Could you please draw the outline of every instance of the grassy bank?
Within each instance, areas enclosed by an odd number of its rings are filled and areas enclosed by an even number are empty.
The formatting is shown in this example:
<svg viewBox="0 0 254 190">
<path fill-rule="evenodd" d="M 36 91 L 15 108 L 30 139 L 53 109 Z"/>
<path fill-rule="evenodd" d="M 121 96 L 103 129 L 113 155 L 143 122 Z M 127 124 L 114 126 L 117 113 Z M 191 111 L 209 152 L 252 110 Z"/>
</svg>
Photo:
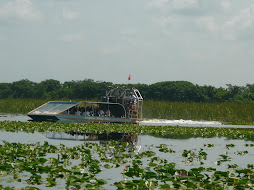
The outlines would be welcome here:
<svg viewBox="0 0 254 190">
<path fill-rule="evenodd" d="M 152 101 L 144 101 L 143 112 L 143 117 L 146 118 L 171 119 L 199 120 L 216 121 L 220 121 L 235 124 L 254 124 L 254 104 L 223 103 L 184 103 L 174 102 Z M 4 113 L 25 114 L 48 101 L 44 99 L 0 99 L 0 113 Z"/>
</svg>

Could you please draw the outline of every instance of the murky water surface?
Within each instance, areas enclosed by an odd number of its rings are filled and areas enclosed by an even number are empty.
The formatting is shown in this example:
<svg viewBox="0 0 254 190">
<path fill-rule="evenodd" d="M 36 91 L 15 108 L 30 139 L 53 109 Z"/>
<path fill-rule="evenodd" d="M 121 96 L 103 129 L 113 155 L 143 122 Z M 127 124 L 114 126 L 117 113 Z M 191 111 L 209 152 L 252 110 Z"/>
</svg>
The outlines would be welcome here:
<svg viewBox="0 0 254 190">
<path fill-rule="evenodd" d="M 139 122 L 139 125 L 154 126 L 175 126 L 194 127 L 218 127 L 223 128 L 221 127 L 230 128 L 254 128 L 254 125 L 228 125 L 218 121 L 202 121 L 182 120 L 175 120 L 157 119 L 144 119 L 144 120 Z M 26 115 L 5 114 L 0 114 L 0 121 L 20 121 L 25 122 L 31 119 L 31 118 Z"/>
<path fill-rule="evenodd" d="M 159 138 L 147 135 L 141 135 L 138 135 L 137 145 L 139 152 L 150 150 L 154 151 L 158 157 L 166 159 L 170 163 L 176 163 L 176 168 L 189 170 L 192 168 L 204 167 L 206 168 L 211 167 L 221 171 L 228 171 L 228 165 L 237 164 L 239 168 L 247 168 L 247 164 L 253 164 L 254 146 L 245 146 L 254 144 L 253 141 L 219 138 L 199 138 L 179 139 Z M 8 132 L 0 132 L 0 141 L 1 145 L 5 141 L 9 142 L 32 143 L 40 142 L 42 144 L 46 141 L 52 145 L 60 146 L 62 144 L 68 147 L 72 147 L 80 145 L 83 143 L 82 138 L 63 133 L 33 133 L 35 134 L 20 132 L 16 133 Z M 206 126 L 213 127 L 229 127 L 254 128 L 254 126 L 238 126 L 224 125 L 219 122 L 176 120 L 145 120 L 140 123 L 140 125 L 159 125 L 178 126 L 202 127 Z M 104 187 L 111 189 L 116 189 L 115 187 L 110 185 L 117 181 L 125 180 L 121 173 L 124 169 L 124 165 L 118 168 L 106 169 L 101 172 L 98 177 L 106 180 L 109 183 Z M 190 161 L 181 154 L 186 150 L 190 151 L 196 155 L 198 155 L 201 150 L 207 153 L 207 159 L 199 160 L 195 155 L 192 161 Z M 22 115 L 0 115 L 0 121 L 8 120 L 13 121 L 27 121 L 29 117 Z M 171 153 L 165 153 L 161 152 L 156 147 L 162 144 L 165 144 L 175 152 Z M 219 164 L 217 163 L 222 159 L 222 155 L 227 155 L 230 159 Z M 60 185 L 56 188 L 60 189 L 64 188 L 64 184 Z M 147 165 L 147 158 L 145 158 L 142 163 Z M 233 143 L 234 147 L 228 147 L 228 145 Z M 240 154 L 246 150 L 247 154 Z M 12 184 L 15 185 L 16 181 Z M 43 189 L 40 185 L 39 187 Z"/>
</svg>

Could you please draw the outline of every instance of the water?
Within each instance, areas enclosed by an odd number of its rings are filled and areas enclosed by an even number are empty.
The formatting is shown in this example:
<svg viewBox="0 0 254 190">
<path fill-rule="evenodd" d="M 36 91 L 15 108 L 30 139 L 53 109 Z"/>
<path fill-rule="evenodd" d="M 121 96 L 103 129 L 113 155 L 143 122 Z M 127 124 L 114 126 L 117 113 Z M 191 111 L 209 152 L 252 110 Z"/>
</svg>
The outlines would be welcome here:
<svg viewBox="0 0 254 190">
<path fill-rule="evenodd" d="M 192 150 L 197 153 L 201 148 L 205 150 L 210 156 L 210 161 L 206 161 L 206 164 L 212 166 L 216 159 L 218 155 L 227 153 L 233 157 L 237 157 L 238 165 L 245 167 L 247 162 L 251 163 L 253 161 L 252 158 L 241 156 L 236 156 L 237 150 L 241 151 L 248 150 L 248 156 L 254 156 L 254 147 L 246 147 L 245 144 L 254 143 L 250 141 L 240 140 L 221 138 L 198 138 L 182 139 L 178 139 L 160 138 L 147 135 L 138 135 L 138 143 L 141 147 L 140 152 L 148 149 L 152 149 L 160 157 L 167 159 L 170 154 L 169 162 L 175 162 L 180 167 L 185 167 L 188 169 L 187 165 L 183 164 L 184 158 L 183 160 L 182 155 L 183 150 Z M 20 132 L 16 133 L 10 132 L 1 132 L 0 135 L 1 142 L 6 141 L 11 143 L 15 142 L 24 143 L 26 144 L 39 142 L 42 144 L 46 141 L 50 144 L 58 146 L 62 144 L 69 147 L 72 147 L 80 145 L 84 143 L 80 137 L 77 141 L 73 136 L 66 134 L 56 133 L 56 139 L 52 138 L 46 138 L 50 136 L 48 132 L 42 134 L 37 132 L 33 134 L 31 133 Z M 175 151 L 175 153 L 162 153 L 157 150 L 159 149 L 154 147 L 161 145 L 159 144 L 165 144 L 171 149 Z M 226 149 L 226 144 L 234 144 L 237 146 L 234 148 Z M 195 164 L 199 165 L 199 163 L 194 162 L 190 164 L 192 168 Z M 213 144 L 215 147 L 208 147 L 207 144 Z M 239 158 L 245 158 L 240 160 Z M 243 162 L 238 163 L 242 160 Z M 63 139 L 60 138 L 61 135 Z"/>
<path fill-rule="evenodd" d="M 211 127 L 230 128 L 254 128 L 254 125 L 228 125 L 218 121 L 202 121 L 182 120 L 175 120 L 157 119 L 144 119 L 144 120 L 139 122 L 139 125 L 150 126 L 175 126 L 194 127 Z M 11 114 L 0 114 L 0 121 L 18 121 L 25 122 L 31 119 L 31 118 L 26 115 L 17 114 L 19 115 Z"/>
<path fill-rule="evenodd" d="M 32 119 L 26 115 L 18 114 L 0 114 L 0 121 L 18 121 L 25 122 L 29 120 L 30 119 Z"/>
<path fill-rule="evenodd" d="M 209 167 L 216 168 L 217 171 L 228 171 L 228 164 L 232 165 L 237 164 L 239 168 L 247 168 L 247 164 L 253 164 L 254 147 L 245 145 L 254 143 L 254 142 L 250 141 L 221 138 L 201 138 L 179 139 L 160 138 L 147 135 L 138 135 L 137 147 L 141 147 L 139 151 L 140 153 L 144 151 L 150 150 L 155 152 L 157 157 L 165 159 L 170 163 L 175 163 L 177 169 L 184 169 L 188 171 L 193 168 L 203 167 L 207 168 Z M 85 142 L 80 140 L 81 138 L 75 138 L 69 134 L 53 133 L 47 132 L 42 134 L 37 132 L 33 134 L 22 132 L 15 133 L 11 132 L 0 132 L 0 145 L 5 141 L 12 143 L 17 142 L 26 144 L 38 142 L 42 144 L 46 141 L 52 145 L 59 146 L 62 144 L 68 147 L 72 147 L 80 145 Z M 104 169 L 96 178 L 105 179 L 108 183 L 105 187 L 108 189 L 117 189 L 110 186 L 115 182 L 123 180 L 125 177 L 121 174 L 126 165 L 131 165 L 131 160 L 128 161 L 130 162 L 118 168 Z M 162 144 L 165 144 L 169 148 L 175 152 L 172 153 L 166 153 L 160 152 L 158 147 Z M 188 159 L 182 155 L 185 150 L 193 152 L 193 160 L 188 162 Z M 219 165 L 216 163 L 222 159 L 221 155 L 225 155 L 230 156 L 231 160 L 223 162 Z M 207 159 L 199 159 L 198 156 L 201 150 L 207 153 Z M 144 168 L 148 165 L 150 158 L 141 158 Z M 246 151 L 249 153 L 242 155 L 238 154 L 241 151 Z M 64 189 L 64 183 L 60 183 L 59 189 Z M 230 144 L 236 145 L 233 147 L 226 147 Z M 53 140 L 52 136 L 58 138 Z M 100 141 L 92 141 L 98 143 Z M 78 161 L 73 160 L 73 163 Z M 210 147 L 207 145 L 214 145 Z"/>
<path fill-rule="evenodd" d="M 252 145 L 254 142 L 240 139 L 214 138 L 200 138 L 178 139 L 162 138 L 145 135 L 138 135 L 137 147 L 139 147 L 139 152 L 150 150 L 155 152 L 157 157 L 165 159 L 170 163 L 175 163 L 177 169 L 182 169 L 189 170 L 193 168 L 203 167 L 207 168 L 211 167 L 216 169 L 218 171 L 228 171 L 233 172 L 233 169 L 229 169 L 228 165 L 238 164 L 238 168 L 247 168 L 247 164 L 253 164 L 254 146 L 246 146 L 246 144 Z M 42 144 L 46 141 L 52 145 L 59 146 L 62 144 L 68 147 L 72 147 L 80 145 L 85 142 L 81 138 L 61 133 L 51 133 L 47 132 L 42 134 L 37 132 L 33 134 L 21 132 L 15 133 L 2 131 L 0 134 L 0 145 L 3 141 L 12 142 L 17 142 L 26 144 L 38 142 Z M 175 120 L 151 119 L 149 120 L 145 120 L 139 123 L 139 125 L 156 126 L 174 126 L 197 127 L 224 127 L 247 128 L 254 128 L 254 126 L 224 125 L 223 123 L 215 121 L 202 121 L 180 120 Z M 107 189 L 117 189 L 111 185 L 118 181 L 124 180 L 125 177 L 121 174 L 126 165 L 131 164 L 131 159 L 129 162 L 119 168 L 105 169 L 96 177 L 105 180 L 109 183 L 104 187 Z M 20 121 L 24 122 L 30 119 L 25 115 L 4 115 L 3 113 L 0 117 L 0 121 L 10 120 L 11 121 Z M 162 144 L 164 144 L 169 148 L 175 152 L 172 153 L 166 153 L 160 152 L 158 147 Z M 182 155 L 185 150 L 193 152 L 193 160 L 189 160 Z M 207 153 L 207 159 L 201 159 L 197 156 L 202 151 Z M 14 182 L 10 184 L 3 182 L 5 186 L 9 185 L 14 186 L 19 185 L 24 187 L 27 185 Z M 230 160 L 222 162 L 219 165 L 218 162 L 222 160 L 222 155 L 226 155 L 230 157 Z M 149 162 L 150 158 L 142 158 L 141 160 L 145 168 Z M 55 187 L 50 189 L 64 189 L 64 182 Z M 42 189 L 48 189 L 43 186 L 37 186 Z M 247 151 L 247 154 L 239 154 L 244 151 Z M 231 143 L 235 147 L 228 147 Z M 53 137 L 58 139 L 51 138 Z"/>
<path fill-rule="evenodd" d="M 204 127 L 206 126 L 219 127 L 217 126 L 221 127 L 222 125 L 222 123 L 217 121 L 201 121 L 183 120 L 175 120 L 157 119 L 145 119 L 138 124 L 143 125 L 156 126 L 160 125 L 161 126 L 182 126 L 199 127 Z"/>
</svg>

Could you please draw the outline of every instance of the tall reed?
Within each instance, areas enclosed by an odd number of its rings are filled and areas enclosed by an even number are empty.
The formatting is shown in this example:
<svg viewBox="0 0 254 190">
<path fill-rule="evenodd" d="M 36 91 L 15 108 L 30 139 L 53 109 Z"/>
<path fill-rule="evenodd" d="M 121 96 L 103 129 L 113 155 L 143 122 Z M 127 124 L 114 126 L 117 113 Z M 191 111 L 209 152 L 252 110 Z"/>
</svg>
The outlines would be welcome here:
<svg viewBox="0 0 254 190">
<path fill-rule="evenodd" d="M 171 119 L 175 119 L 196 120 L 219 121 L 231 123 L 236 124 L 254 124 L 254 104 L 249 104 L 227 103 L 183 103 L 177 102 L 155 101 L 145 101 L 143 108 L 143 114 L 144 118 L 148 118 Z"/>
<path fill-rule="evenodd" d="M 21 114 L 25 114 L 31 111 L 37 107 L 47 102 L 49 100 L 41 99 L 0 99 L 0 113 L 6 113 Z"/>
</svg>

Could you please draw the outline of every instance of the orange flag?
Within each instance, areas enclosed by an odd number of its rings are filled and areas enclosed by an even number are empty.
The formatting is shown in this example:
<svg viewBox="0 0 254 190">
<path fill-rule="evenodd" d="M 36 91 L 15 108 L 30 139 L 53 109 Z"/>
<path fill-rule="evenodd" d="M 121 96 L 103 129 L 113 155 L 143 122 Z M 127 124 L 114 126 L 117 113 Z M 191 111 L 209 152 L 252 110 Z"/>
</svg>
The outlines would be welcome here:
<svg viewBox="0 0 254 190">
<path fill-rule="evenodd" d="M 128 80 L 131 80 L 131 75 L 129 75 Z"/>
</svg>

